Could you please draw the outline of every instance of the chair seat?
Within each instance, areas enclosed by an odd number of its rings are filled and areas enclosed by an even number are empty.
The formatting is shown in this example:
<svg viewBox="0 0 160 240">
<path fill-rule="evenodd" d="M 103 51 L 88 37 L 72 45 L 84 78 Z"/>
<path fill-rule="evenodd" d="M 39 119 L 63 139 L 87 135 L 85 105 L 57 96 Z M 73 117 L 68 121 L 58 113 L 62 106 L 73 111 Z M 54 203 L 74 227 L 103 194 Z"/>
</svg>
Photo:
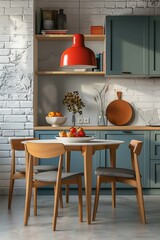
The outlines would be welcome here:
<svg viewBox="0 0 160 240">
<path fill-rule="evenodd" d="M 58 170 L 58 167 L 54 165 L 38 165 L 33 168 L 38 171 L 38 173 L 45 171 L 53 171 L 54 169 L 54 171 Z"/>
<path fill-rule="evenodd" d="M 20 165 L 16 166 L 16 172 L 21 172 L 25 173 L 26 169 L 25 170 L 25 165 L 23 166 L 24 165 Z"/>
<path fill-rule="evenodd" d="M 49 171 L 47 172 L 39 173 L 35 175 L 34 176 L 34 180 L 48 182 L 56 182 L 57 178 L 57 172 L 55 171 Z M 62 173 L 62 177 L 61 179 L 63 180 L 71 178 L 73 178 L 73 176 L 77 177 L 78 176 L 82 176 L 83 174 L 84 173 L 76 172 L 72 173 L 68 172 L 70 173 Z"/>
<path fill-rule="evenodd" d="M 57 166 L 47 165 L 36 165 L 38 166 L 34 166 L 34 172 L 37 173 L 43 172 L 46 171 L 52 171 L 52 170 L 56 171 L 58 169 Z M 25 166 L 21 165 L 17 165 L 16 167 L 16 171 L 19 172 L 25 173 L 26 169 L 25 170 Z"/>
<path fill-rule="evenodd" d="M 103 167 L 98 167 L 95 172 L 96 175 L 105 176 L 112 177 L 116 177 L 131 178 L 135 178 L 135 171 L 130 169 L 119 168 Z"/>
</svg>

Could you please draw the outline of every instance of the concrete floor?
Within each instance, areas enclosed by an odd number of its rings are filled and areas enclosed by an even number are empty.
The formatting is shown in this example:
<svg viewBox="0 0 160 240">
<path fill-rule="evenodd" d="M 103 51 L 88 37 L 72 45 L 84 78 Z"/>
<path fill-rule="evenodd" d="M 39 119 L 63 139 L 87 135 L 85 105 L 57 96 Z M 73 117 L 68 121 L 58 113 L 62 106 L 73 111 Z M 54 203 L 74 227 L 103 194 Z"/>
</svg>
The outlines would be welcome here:
<svg viewBox="0 0 160 240">
<path fill-rule="evenodd" d="M 85 197 L 84 200 L 84 223 L 78 223 L 77 210 L 77 196 L 71 196 L 69 205 L 64 204 L 64 208 L 59 210 L 59 215 L 57 223 L 57 228 L 56 232 L 52 232 L 52 228 L 51 224 L 52 220 L 53 199 L 52 196 L 38 196 L 38 217 L 33 217 L 33 205 L 32 208 L 28 226 L 23 226 L 24 196 L 14 196 L 13 201 L 12 210 L 8 212 L 7 205 L 7 196 L 0 196 L 0 239 L 3 240 L 49 240 L 53 239 L 58 240 L 96 240 L 100 239 L 111 240 L 132 240 L 136 239 L 155 240 L 160 240 L 160 195 L 144 196 L 147 220 L 147 224 L 143 225 L 140 221 L 135 196 L 127 196 L 117 195 L 117 208 L 113 210 L 111 207 L 111 196 L 100 196 L 100 202 L 96 221 L 89 225 L 87 225 L 85 218 Z"/>
</svg>

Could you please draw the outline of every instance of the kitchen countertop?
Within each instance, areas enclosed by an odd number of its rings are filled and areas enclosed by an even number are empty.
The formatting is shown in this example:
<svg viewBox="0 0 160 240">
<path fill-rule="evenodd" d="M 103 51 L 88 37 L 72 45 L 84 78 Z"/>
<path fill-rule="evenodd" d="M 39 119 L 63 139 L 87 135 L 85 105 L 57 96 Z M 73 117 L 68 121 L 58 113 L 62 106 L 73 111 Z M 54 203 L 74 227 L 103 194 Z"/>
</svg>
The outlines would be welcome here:
<svg viewBox="0 0 160 240">
<path fill-rule="evenodd" d="M 128 126 L 115 126 L 111 125 L 99 126 L 86 126 L 80 125 L 82 126 L 84 130 L 92 130 L 97 131 L 104 130 L 108 131 L 106 130 L 120 130 L 124 131 L 127 130 L 125 131 L 136 130 L 138 131 L 142 130 L 146 131 L 151 130 L 160 130 L 160 125 L 154 126 L 136 126 L 132 125 Z M 59 130 L 57 131 L 64 130 L 70 130 L 68 129 L 72 126 L 67 126 L 63 125 L 59 127 L 44 126 L 40 126 L 34 127 L 34 130 Z M 78 127 L 77 125 L 76 127 Z"/>
</svg>

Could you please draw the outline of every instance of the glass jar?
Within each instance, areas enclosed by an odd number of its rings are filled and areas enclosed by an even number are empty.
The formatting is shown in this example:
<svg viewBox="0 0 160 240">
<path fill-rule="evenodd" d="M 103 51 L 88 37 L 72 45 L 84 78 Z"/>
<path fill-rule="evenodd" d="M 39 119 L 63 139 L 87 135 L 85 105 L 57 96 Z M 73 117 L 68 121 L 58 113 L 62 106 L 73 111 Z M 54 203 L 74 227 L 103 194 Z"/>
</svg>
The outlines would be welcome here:
<svg viewBox="0 0 160 240">
<path fill-rule="evenodd" d="M 105 120 L 104 112 L 102 111 L 101 111 L 98 117 L 98 124 L 99 126 L 104 125 L 106 125 Z"/>
<path fill-rule="evenodd" d="M 75 113 L 72 113 L 72 126 L 75 126 L 76 122 Z"/>
</svg>

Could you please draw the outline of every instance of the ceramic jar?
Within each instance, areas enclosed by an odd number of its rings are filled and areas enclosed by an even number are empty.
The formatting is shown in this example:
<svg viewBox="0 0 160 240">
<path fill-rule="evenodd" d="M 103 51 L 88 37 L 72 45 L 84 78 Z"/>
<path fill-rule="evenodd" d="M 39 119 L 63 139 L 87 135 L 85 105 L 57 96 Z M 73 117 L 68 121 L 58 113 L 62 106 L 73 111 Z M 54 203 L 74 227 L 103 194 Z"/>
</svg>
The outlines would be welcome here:
<svg viewBox="0 0 160 240">
<path fill-rule="evenodd" d="M 58 18 L 57 17 L 58 29 L 64 30 L 62 29 L 67 29 L 67 17 L 65 13 L 64 14 L 64 9 L 59 9 Z"/>
</svg>

